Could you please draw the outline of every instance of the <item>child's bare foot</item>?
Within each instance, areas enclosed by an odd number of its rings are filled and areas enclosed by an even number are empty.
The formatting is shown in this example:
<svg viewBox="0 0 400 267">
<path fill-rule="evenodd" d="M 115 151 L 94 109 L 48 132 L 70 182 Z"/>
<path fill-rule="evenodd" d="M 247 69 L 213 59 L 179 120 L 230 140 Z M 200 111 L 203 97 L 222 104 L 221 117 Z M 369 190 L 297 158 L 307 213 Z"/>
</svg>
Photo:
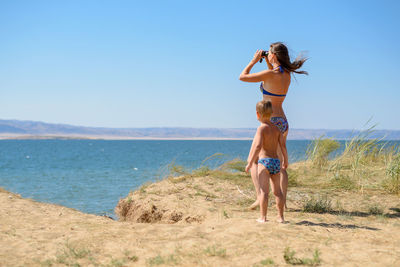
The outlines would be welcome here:
<svg viewBox="0 0 400 267">
<path fill-rule="evenodd" d="M 251 210 L 255 210 L 259 205 L 259 201 L 257 200 L 251 205 L 250 205 L 249 209 Z"/>
<path fill-rule="evenodd" d="M 283 217 L 278 217 L 277 222 L 281 223 L 285 223 L 285 221 Z"/>
<path fill-rule="evenodd" d="M 264 218 L 260 218 L 256 220 L 258 223 L 266 223 L 267 221 L 267 219 L 266 218 L 262 219 Z"/>
</svg>

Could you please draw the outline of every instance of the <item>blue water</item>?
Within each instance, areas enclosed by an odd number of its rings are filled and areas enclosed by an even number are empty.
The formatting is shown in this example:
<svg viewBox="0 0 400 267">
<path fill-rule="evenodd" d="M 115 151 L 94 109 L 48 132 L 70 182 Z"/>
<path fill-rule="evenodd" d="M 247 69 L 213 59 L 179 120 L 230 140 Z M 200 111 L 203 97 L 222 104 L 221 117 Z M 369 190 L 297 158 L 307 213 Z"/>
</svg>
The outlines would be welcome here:
<svg viewBox="0 0 400 267">
<path fill-rule="evenodd" d="M 115 217 L 114 209 L 119 199 L 125 197 L 128 193 L 148 181 L 154 181 L 162 178 L 169 173 L 167 166 L 173 162 L 190 170 L 197 168 L 203 164 L 213 168 L 235 158 L 246 159 L 252 141 L 235 141 L 231 140 L 217 141 L 153 141 L 136 140 L 122 141 L 96 140 L 0 140 L 0 187 L 19 194 L 23 197 L 30 198 L 40 201 L 54 203 L 80 210 L 87 213 L 100 214 L 106 214 Z M 288 140 L 287 145 L 290 163 L 305 159 L 305 152 L 310 141 Z M 216 153 L 222 153 L 223 156 L 214 157 L 204 163 L 204 159 Z"/>
</svg>

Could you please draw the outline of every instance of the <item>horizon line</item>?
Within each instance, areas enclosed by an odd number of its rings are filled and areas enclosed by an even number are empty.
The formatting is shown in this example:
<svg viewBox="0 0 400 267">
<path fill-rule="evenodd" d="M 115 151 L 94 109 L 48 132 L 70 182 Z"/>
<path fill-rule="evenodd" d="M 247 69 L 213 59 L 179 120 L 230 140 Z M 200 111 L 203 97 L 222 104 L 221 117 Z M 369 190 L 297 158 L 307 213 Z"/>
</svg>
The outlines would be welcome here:
<svg viewBox="0 0 400 267">
<path fill-rule="evenodd" d="M 41 123 L 46 124 L 61 125 L 77 127 L 93 128 L 114 129 L 144 129 L 165 128 L 174 129 L 172 128 L 179 129 L 257 129 L 257 127 L 202 127 L 180 126 L 158 126 L 136 127 L 120 127 L 98 126 L 89 126 L 73 124 L 63 123 L 56 123 L 43 121 L 31 120 L 6 119 L 0 119 L 0 121 L 7 121 L 28 122 Z M 338 128 L 334 129 L 335 128 L 290 128 L 293 130 L 329 130 L 338 131 L 342 130 L 349 131 L 363 131 L 363 129 Z M 378 131 L 400 131 L 400 129 L 378 129 L 372 127 L 373 130 Z"/>
</svg>

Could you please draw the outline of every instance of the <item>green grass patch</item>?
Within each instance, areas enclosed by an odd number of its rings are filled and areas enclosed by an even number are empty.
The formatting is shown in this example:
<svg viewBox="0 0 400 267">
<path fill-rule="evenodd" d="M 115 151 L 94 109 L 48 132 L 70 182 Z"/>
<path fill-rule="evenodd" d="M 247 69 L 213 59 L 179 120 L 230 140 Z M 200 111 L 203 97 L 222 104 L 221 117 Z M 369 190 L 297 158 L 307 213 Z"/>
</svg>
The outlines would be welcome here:
<svg viewBox="0 0 400 267">
<path fill-rule="evenodd" d="M 335 173 L 333 177 L 332 177 L 330 181 L 330 185 L 334 188 L 338 189 L 351 190 L 358 188 L 356 184 L 348 175 L 339 173 Z"/>
<path fill-rule="evenodd" d="M 223 210 L 223 214 L 224 218 L 229 219 L 227 218 L 231 218 L 230 217 L 227 212 L 228 211 Z"/>
<path fill-rule="evenodd" d="M 212 246 L 210 246 L 205 249 L 205 254 L 212 257 L 218 257 L 225 258 L 227 256 L 226 251 L 227 250 L 223 248 L 219 248 L 214 245 Z"/>
<path fill-rule="evenodd" d="M 211 169 L 207 166 L 201 166 L 201 167 L 193 171 L 192 173 L 194 176 L 201 177 L 209 176 L 211 172 Z"/>
<path fill-rule="evenodd" d="M 221 166 L 221 168 L 226 169 L 242 172 L 245 172 L 245 168 L 247 164 L 247 162 L 239 159 L 238 158 L 227 162 Z"/>
<path fill-rule="evenodd" d="M 147 182 L 143 184 L 143 186 L 142 184 L 138 190 L 138 193 L 139 191 L 142 195 L 143 194 L 147 192 L 147 188 L 152 184 L 151 182 Z"/>
<path fill-rule="evenodd" d="M 384 213 L 384 212 L 383 208 L 376 204 L 374 204 L 368 207 L 368 213 L 372 215 L 383 215 Z"/>
<path fill-rule="evenodd" d="M 79 248 L 70 244 L 68 240 L 63 247 L 62 252 L 57 254 L 55 259 L 48 259 L 40 263 L 41 266 L 51 266 L 55 265 L 58 266 L 61 264 L 69 266 L 82 266 L 77 262 L 80 260 L 86 258 L 90 260 L 91 260 L 91 252 L 89 249 L 83 248 Z"/>
<path fill-rule="evenodd" d="M 147 260 L 147 264 L 151 266 L 158 265 L 168 264 L 169 265 L 174 264 L 178 264 L 178 260 L 172 253 L 171 255 L 165 256 L 158 255 L 154 257 L 150 258 Z"/>
<path fill-rule="evenodd" d="M 100 264 L 93 256 L 91 251 L 89 249 L 76 246 L 71 244 L 67 241 L 64 248 L 63 247 L 62 252 L 57 254 L 55 259 L 48 259 L 40 263 L 41 266 L 58 266 L 62 265 L 79 267 L 80 266 L 115 266 L 117 267 L 126 266 L 127 263 L 132 263 L 138 261 L 138 257 L 134 255 L 131 255 L 129 251 L 125 250 L 124 253 L 124 257 L 117 259 L 111 258 L 109 263 L 105 265 Z"/>
<path fill-rule="evenodd" d="M 254 264 L 253 267 L 257 267 L 264 266 L 273 265 L 275 264 L 273 260 L 271 258 L 267 258 L 267 259 L 262 260 L 259 262 Z"/>
<path fill-rule="evenodd" d="M 65 245 L 66 249 L 64 252 L 65 254 L 78 259 L 83 258 L 90 254 L 91 253 L 90 250 L 89 250 L 85 248 L 79 248 L 75 246 L 72 246 L 68 241 Z"/>
<path fill-rule="evenodd" d="M 214 170 L 211 175 L 214 178 L 226 181 L 237 185 L 241 188 L 248 189 L 254 189 L 254 186 L 252 182 L 251 176 L 245 173 L 237 172 L 232 172 L 220 170 Z"/>
<path fill-rule="evenodd" d="M 174 177 L 172 176 L 168 178 L 168 182 L 169 180 L 172 184 L 173 182 L 174 184 L 183 182 L 192 177 L 188 175 L 186 175 L 184 176 Z"/>
<path fill-rule="evenodd" d="M 300 183 L 298 179 L 299 175 L 299 173 L 295 170 L 291 169 L 287 169 L 288 179 L 288 187 L 296 187 L 300 185 Z"/>
<path fill-rule="evenodd" d="M 42 267 L 50 267 L 54 265 L 52 264 L 54 264 L 52 260 L 48 259 L 47 260 L 40 262 L 39 262 L 41 266 Z"/>
<path fill-rule="evenodd" d="M 241 207 L 247 208 L 248 207 L 252 204 L 253 204 L 256 199 L 255 195 L 254 198 L 255 199 L 246 198 L 242 198 L 237 201 L 236 202 L 237 205 Z"/>
<path fill-rule="evenodd" d="M 272 259 L 268 258 L 263 260 L 262 261 L 261 259 L 260 264 L 265 266 L 266 265 L 273 265 L 274 263 L 274 261 Z"/>
<path fill-rule="evenodd" d="M 113 257 L 110 261 L 109 266 L 116 267 L 121 267 L 125 265 L 125 261 L 124 261 L 121 259 L 113 259 Z"/>
<path fill-rule="evenodd" d="M 330 201 L 327 196 L 322 197 L 318 196 L 317 198 L 313 197 L 303 202 L 302 210 L 303 212 L 314 213 L 326 213 L 332 211 L 331 203 L 331 199 Z"/>
<path fill-rule="evenodd" d="M 217 196 L 212 193 L 204 189 L 198 185 L 194 185 L 193 188 L 194 189 L 196 190 L 195 196 L 203 196 L 207 197 L 216 198 L 216 197 Z"/>
<path fill-rule="evenodd" d="M 286 263 L 292 265 L 299 265 L 316 266 L 321 264 L 320 253 L 318 249 L 315 249 L 313 256 L 313 258 L 301 258 L 295 257 L 295 251 L 290 249 L 289 247 L 286 247 L 283 256 Z"/>
</svg>

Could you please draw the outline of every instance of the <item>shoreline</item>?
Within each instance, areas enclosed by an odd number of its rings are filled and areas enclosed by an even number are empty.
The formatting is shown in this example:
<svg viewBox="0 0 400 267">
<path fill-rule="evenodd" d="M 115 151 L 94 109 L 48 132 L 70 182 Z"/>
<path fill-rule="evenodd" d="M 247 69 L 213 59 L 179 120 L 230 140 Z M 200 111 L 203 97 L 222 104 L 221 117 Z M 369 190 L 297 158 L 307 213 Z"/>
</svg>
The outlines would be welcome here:
<svg viewBox="0 0 400 267">
<path fill-rule="evenodd" d="M 89 136 L 77 135 L 16 135 L 0 135 L 0 141 L 3 140 L 96 140 L 119 141 L 139 140 L 158 141 L 252 141 L 254 137 L 245 137 L 241 138 L 233 137 L 175 137 L 134 137 L 102 136 L 95 136 L 87 135 Z M 290 141 L 312 141 L 316 139 L 304 138 L 292 138 L 288 137 L 287 140 Z M 400 139 L 383 139 L 382 142 L 400 142 Z M 342 141 L 348 141 L 353 139 L 351 138 L 340 138 L 338 139 L 332 138 L 333 140 Z"/>
<path fill-rule="evenodd" d="M 86 135 L 88 136 L 80 135 L 22 135 L 0 135 L 0 140 L 157 140 L 184 140 L 206 140 L 204 141 L 213 140 L 251 140 L 254 138 L 246 138 L 248 137 L 240 138 L 234 138 L 226 137 L 228 138 L 220 137 L 128 137 L 122 136 L 124 137 L 112 136 L 96 136 Z"/>
</svg>

